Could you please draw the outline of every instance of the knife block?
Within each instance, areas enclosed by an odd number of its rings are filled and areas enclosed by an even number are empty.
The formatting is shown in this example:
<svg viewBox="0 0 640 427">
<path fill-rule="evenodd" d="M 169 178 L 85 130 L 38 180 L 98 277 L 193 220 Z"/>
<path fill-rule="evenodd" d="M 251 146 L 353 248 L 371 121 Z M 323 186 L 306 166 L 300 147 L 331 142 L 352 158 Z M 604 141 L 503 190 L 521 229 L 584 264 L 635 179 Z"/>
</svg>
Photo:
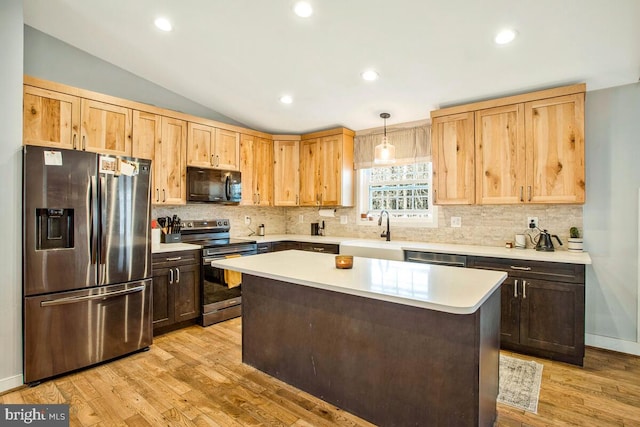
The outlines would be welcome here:
<svg viewBox="0 0 640 427">
<path fill-rule="evenodd" d="M 161 242 L 164 243 L 177 243 L 181 242 L 181 234 L 179 233 L 174 233 L 172 234 L 162 234 L 161 237 Z"/>
</svg>

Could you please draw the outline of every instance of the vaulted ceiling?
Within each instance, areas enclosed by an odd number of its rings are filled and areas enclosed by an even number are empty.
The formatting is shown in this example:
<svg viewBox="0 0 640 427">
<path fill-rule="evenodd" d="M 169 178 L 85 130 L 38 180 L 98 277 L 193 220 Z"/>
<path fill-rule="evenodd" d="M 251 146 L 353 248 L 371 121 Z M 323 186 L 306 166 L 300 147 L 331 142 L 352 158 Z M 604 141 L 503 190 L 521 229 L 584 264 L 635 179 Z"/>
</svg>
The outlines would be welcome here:
<svg viewBox="0 0 640 427">
<path fill-rule="evenodd" d="M 429 111 L 438 107 L 585 81 L 588 91 L 637 82 L 640 75 L 640 0 L 309 0 L 315 13 L 309 18 L 300 18 L 292 12 L 293 0 L 24 0 L 24 23 L 157 84 L 256 129 L 274 133 L 290 132 L 301 133 L 340 125 L 356 130 L 381 126 L 380 112 L 390 112 L 389 124 L 429 118 Z M 506 26 L 517 30 L 517 38 L 507 46 L 494 43 L 495 33 Z M 173 32 L 160 32 L 153 24 L 158 16 L 168 17 L 174 25 Z M 379 72 L 379 79 L 372 82 L 362 80 L 361 73 L 368 68 Z M 293 103 L 284 105 L 278 99 L 285 94 L 293 96 Z"/>
</svg>

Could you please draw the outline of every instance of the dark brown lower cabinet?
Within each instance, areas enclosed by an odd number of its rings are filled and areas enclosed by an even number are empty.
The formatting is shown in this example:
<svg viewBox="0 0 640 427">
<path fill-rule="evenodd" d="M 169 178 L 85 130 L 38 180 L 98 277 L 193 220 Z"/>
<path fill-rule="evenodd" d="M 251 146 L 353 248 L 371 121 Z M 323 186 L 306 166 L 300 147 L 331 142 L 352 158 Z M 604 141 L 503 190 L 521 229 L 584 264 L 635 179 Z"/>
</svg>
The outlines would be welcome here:
<svg viewBox="0 0 640 427">
<path fill-rule="evenodd" d="M 580 264 L 573 264 L 480 257 L 471 257 L 468 267 L 506 271 L 509 275 L 501 287 L 501 348 L 566 362 L 582 366 L 584 354 L 585 266 Z"/>
<path fill-rule="evenodd" d="M 156 335 L 190 324 L 195 323 L 200 315 L 200 258 L 200 250 L 153 254 L 153 330 Z"/>
<path fill-rule="evenodd" d="M 339 254 L 339 245 L 336 244 L 322 243 L 304 242 L 294 241 L 281 241 L 277 242 L 272 242 L 272 251 L 276 252 L 277 251 L 291 250 L 291 249 L 315 252 L 324 253 L 335 254 Z"/>
</svg>

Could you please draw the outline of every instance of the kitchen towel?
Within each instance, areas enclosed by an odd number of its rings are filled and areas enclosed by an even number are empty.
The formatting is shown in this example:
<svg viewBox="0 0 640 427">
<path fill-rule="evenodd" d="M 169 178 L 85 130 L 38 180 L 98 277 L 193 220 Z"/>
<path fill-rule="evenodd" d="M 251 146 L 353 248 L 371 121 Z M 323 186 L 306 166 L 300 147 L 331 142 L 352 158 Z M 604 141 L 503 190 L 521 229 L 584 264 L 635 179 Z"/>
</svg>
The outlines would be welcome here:
<svg viewBox="0 0 640 427">
<path fill-rule="evenodd" d="M 334 209 L 319 209 L 319 216 L 324 217 L 335 217 L 335 213 L 337 211 Z"/>
<path fill-rule="evenodd" d="M 224 272 L 224 279 L 229 289 L 234 288 L 240 285 L 242 281 L 242 273 L 236 271 L 225 269 Z M 234 258 L 239 257 L 242 255 L 235 254 L 225 256 L 225 258 Z"/>
</svg>

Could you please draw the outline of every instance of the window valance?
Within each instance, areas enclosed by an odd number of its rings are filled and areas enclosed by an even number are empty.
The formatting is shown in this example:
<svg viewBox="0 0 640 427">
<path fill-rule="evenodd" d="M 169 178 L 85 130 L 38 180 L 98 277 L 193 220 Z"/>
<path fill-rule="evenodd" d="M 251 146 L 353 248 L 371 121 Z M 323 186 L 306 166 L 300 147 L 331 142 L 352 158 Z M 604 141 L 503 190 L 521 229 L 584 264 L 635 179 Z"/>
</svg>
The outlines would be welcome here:
<svg viewBox="0 0 640 427">
<path fill-rule="evenodd" d="M 391 130 L 387 129 L 387 135 L 389 142 L 396 147 L 396 160 L 395 164 L 403 164 L 421 162 L 428 162 L 431 158 L 431 125 L 421 126 Z M 375 146 L 381 143 L 383 135 L 382 131 L 360 135 L 356 135 L 354 139 L 354 161 L 356 169 L 370 168 L 376 166 L 373 162 L 374 156 Z"/>
</svg>

